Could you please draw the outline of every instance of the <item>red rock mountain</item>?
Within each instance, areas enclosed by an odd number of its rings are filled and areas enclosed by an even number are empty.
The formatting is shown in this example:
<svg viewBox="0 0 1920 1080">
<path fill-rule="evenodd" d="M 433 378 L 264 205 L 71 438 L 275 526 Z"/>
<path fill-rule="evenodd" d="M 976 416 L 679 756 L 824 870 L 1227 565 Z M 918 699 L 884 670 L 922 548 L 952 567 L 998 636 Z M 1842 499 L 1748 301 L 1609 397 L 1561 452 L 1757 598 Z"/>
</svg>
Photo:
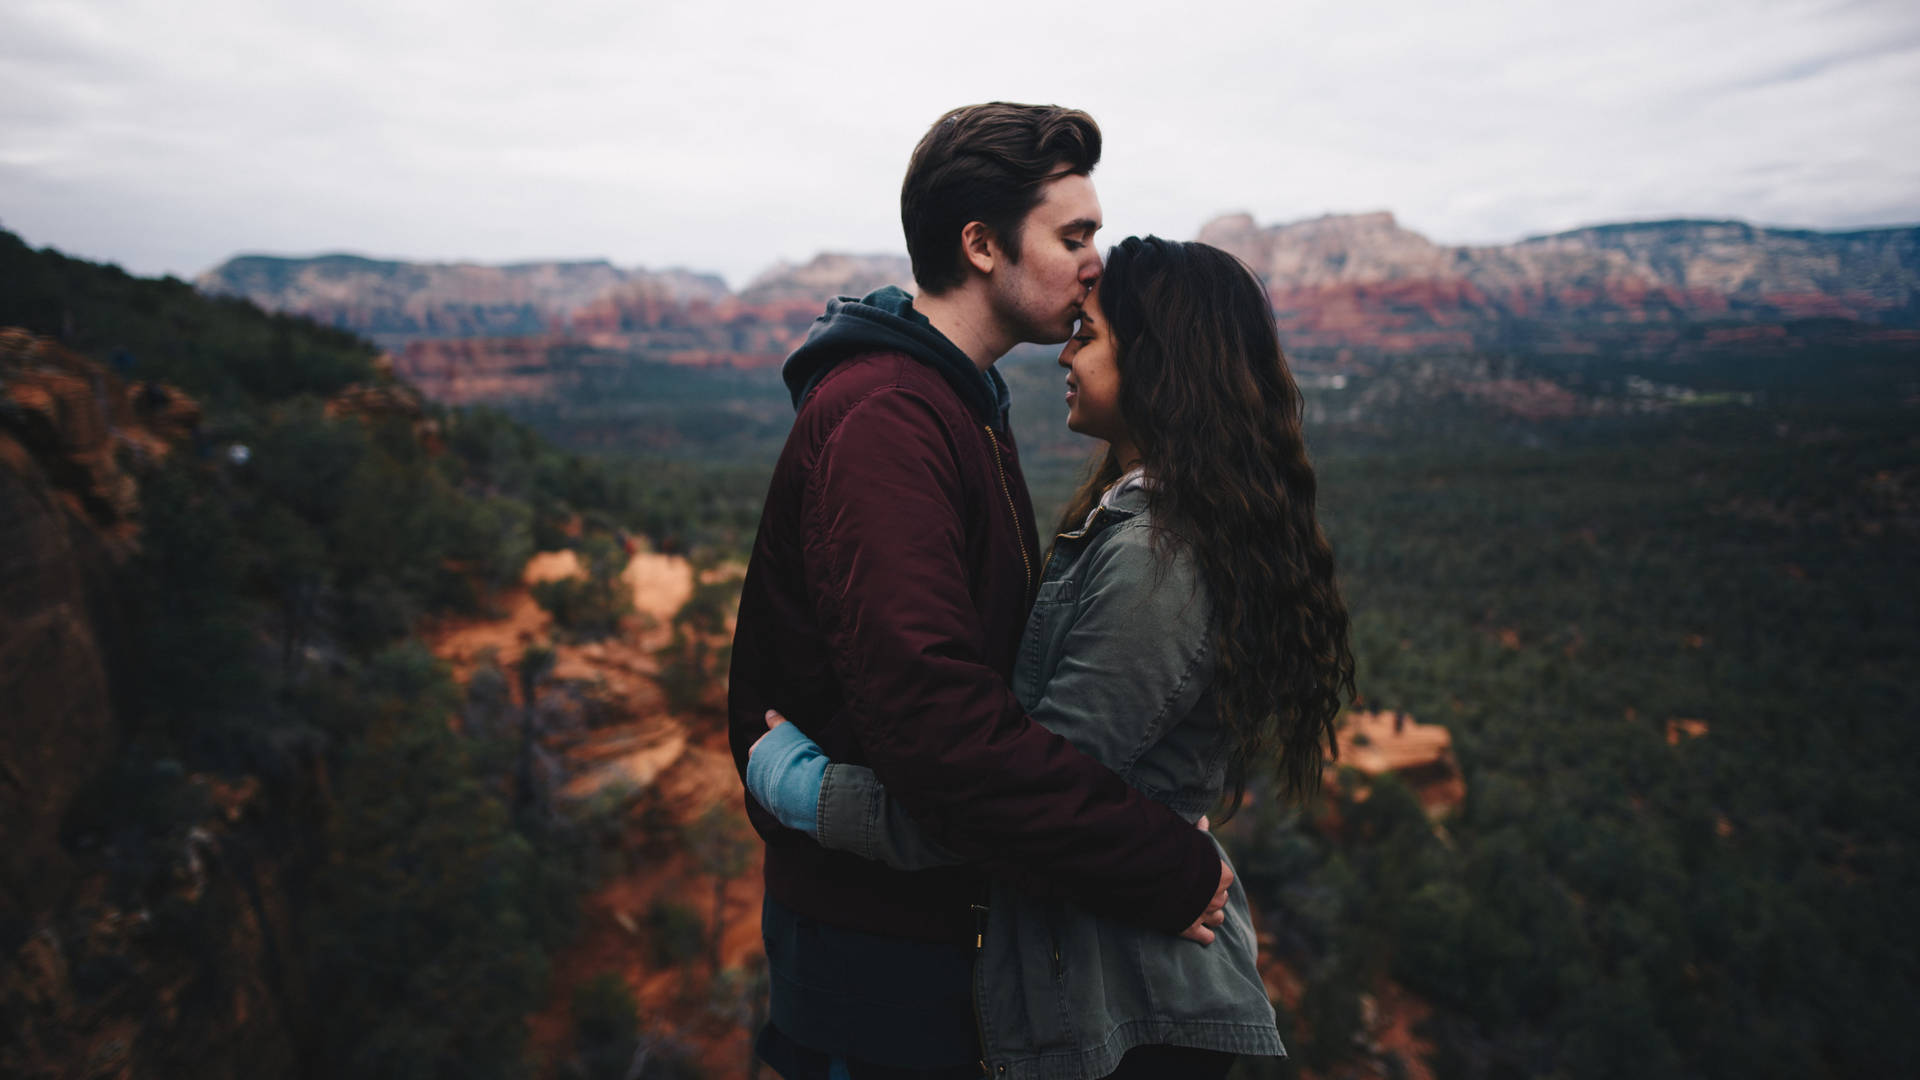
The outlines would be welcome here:
<svg viewBox="0 0 1920 1080">
<path fill-rule="evenodd" d="M 79 805 L 94 797 L 129 732 L 116 713 L 110 670 L 127 643 L 113 572 L 139 548 L 140 476 L 190 440 L 201 419 L 201 407 L 176 388 L 153 382 L 128 385 L 100 364 L 23 330 L 0 326 L 0 553 L 0 775 L 0 921 L 10 928 L 14 962 L 0 979 L 8 1007 L 0 1010 L 0 1076 L 176 1076 L 181 1048 L 189 1047 L 197 1076 L 298 1075 L 295 1030 L 301 1022 L 278 987 L 291 947 L 288 892 L 277 855 L 241 862 L 229 858 L 261 785 L 197 772 L 186 779 L 206 807 L 178 847 L 152 849 L 167 861 L 149 871 L 167 884 L 140 907 L 125 902 L 124 864 L 62 836 Z M 185 939 L 182 927 L 217 926 L 221 932 Z M 115 971 L 111 993 L 99 990 L 99 970 Z"/>
<path fill-rule="evenodd" d="M 1503 245 L 1446 247 L 1400 226 L 1390 213 L 1330 216 L 1263 228 L 1245 214 L 1222 217 L 1206 225 L 1198 238 L 1239 255 L 1265 279 L 1288 345 L 1294 349 L 1372 347 L 1390 352 L 1530 345 L 1580 350 L 1595 337 L 1707 322 L 1771 323 L 1824 316 L 1895 328 L 1920 325 L 1920 227 L 1842 233 L 1765 229 L 1737 222 L 1675 221 L 1597 226 Z"/>
<path fill-rule="evenodd" d="M 1836 233 L 1761 228 L 1737 222 L 1673 221 L 1598 226 L 1501 245 L 1438 245 L 1381 211 L 1262 226 L 1247 214 L 1224 216 L 1204 226 L 1199 238 L 1243 257 L 1266 281 L 1289 352 L 1307 363 L 1370 356 L 1514 350 L 1593 354 L 1672 349 L 1693 337 L 1750 333 L 1810 318 L 1848 320 L 1870 335 L 1913 336 L 1920 323 L 1920 227 Z M 618 268 L 604 261 L 484 265 L 407 263 L 334 255 L 305 259 L 240 256 L 201 276 L 198 287 L 368 335 L 395 352 L 394 369 L 434 399 L 456 403 L 537 398 L 578 383 L 583 369 L 643 361 L 748 369 L 773 367 L 803 338 L 825 299 L 912 281 L 904 257 L 829 253 L 801 265 L 777 264 L 736 294 L 710 274 Z"/>
<path fill-rule="evenodd" d="M 294 313 L 367 336 L 394 351 L 394 370 L 436 400 L 463 403 L 544 396 L 558 379 L 568 384 L 579 367 L 639 358 L 689 366 L 774 367 L 802 340 L 827 297 L 862 294 L 885 284 L 912 285 L 905 257 L 827 253 L 800 265 L 776 264 L 735 296 L 718 277 L 682 271 L 623 270 L 603 261 L 500 265 L 403 263 L 335 254 L 307 259 L 242 255 L 197 278 L 196 287 L 209 294 L 243 297 L 270 310 Z"/>
<path fill-rule="evenodd" d="M 195 285 L 204 293 L 244 297 L 269 310 L 297 313 L 365 335 L 388 347 L 417 339 L 535 335 L 565 330 L 570 315 L 599 301 L 676 306 L 725 298 L 729 293 L 719 277 L 683 271 L 622 270 L 605 261 L 542 262 L 494 266 L 469 263 L 412 263 L 338 254 L 307 258 L 238 256 L 198 277 Z"/>
</svg>

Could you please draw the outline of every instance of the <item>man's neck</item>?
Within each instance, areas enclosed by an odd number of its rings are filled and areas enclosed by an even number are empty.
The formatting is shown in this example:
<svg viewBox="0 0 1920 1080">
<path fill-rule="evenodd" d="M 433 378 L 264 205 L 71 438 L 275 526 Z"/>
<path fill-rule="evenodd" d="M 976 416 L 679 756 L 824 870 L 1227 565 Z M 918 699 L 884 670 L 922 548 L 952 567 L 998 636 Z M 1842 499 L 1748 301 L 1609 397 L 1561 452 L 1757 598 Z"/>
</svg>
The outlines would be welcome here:
<svg viewBox="0 0 1920 1080">
<path fill-rule="evenodd" d="M 972 360 L 978 370 L 985 372 L 1016 344 L 991 316 L 983 298 L 964 286 L 939 295 L 921 294 L 914 299 L 914 307 L 941 333 Z"/>
</svg>

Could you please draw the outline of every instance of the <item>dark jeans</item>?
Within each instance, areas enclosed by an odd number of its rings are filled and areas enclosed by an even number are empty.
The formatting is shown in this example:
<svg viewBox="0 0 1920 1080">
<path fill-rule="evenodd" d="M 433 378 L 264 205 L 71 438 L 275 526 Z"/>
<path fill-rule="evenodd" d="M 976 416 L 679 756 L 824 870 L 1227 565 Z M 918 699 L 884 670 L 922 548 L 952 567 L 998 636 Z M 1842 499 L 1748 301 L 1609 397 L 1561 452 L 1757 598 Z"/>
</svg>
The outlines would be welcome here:
<svg viewBox="0 0 1920 1080">
<path fill-rule="evenodd" d="M 1104 1080 L 1224 1080 L 1236 1059 L 1233 1054 L 1182 1047 L 1151 1045 L 1133 1048 L 1123 1058 L 1119 1068 Z M 785 1080 L 831 1080 L 831 1058 L 826 1054 L 799 1046 L 771 1024 L 761 1032 L 755 1048 L 757 1055 Z M 847 1062 L 849 1080 L 979 1080 L 978 1065 L 924 1069 L 888 1067 L 855 1060 Z"/>
<path fill-rule="evenodd" d="M 1125 1054 L 1119 1068 L 1105 1080 L 1224 1080 L 1232 1066 L 1236 1055 L 1222 1052 L 1164 1045 L 1148 1045 L 1134 1048 Z"/>
<path fill-rule="evenodd" d="M 770 974 L 769 1029 L 761 1037 L 761 1058 L 792 1080 L 815 1076 L 809 1063 L 816 1053 L 824 1063 L 833 1055 L 852 1063 L 882 1063 L 905 1071 L 875 1071 L 873 1064 L 853 1073 L 854 1080 L 915 1080 L 978 1075 L 979 1044 L 972 1000 L 973 942 L 925 943 L 867 934 L 822 923 L 792 911 L 769 895 L 763 903 L 762 930 Z M 785 1043 L 796 1051 L 776 1061 Z"/>
<path fill-rule="evenodd" d="M 830 1080 L 832 1060 L 828 1054 L 802 1046 L 785 1035 L 772 1023 L 760 1032 L 755 1047 L 756 1055 L 785 1080 Z M 878 1065 L 856 1059 L 844 1059 L 849 1080 L 980 1080 L 978 1064 L 921 1068 Z"/>
</svg>

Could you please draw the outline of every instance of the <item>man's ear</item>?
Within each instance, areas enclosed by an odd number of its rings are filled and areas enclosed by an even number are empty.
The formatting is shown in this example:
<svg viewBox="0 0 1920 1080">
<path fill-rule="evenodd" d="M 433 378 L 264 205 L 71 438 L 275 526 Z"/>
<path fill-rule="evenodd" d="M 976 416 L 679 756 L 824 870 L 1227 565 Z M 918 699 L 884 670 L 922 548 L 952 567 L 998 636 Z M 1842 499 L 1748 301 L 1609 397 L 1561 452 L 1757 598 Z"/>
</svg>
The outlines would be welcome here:
<svg viewBox="0 0 1920 1080">
<path fill-rule="evenodd" d="M 991 274 L 1001 258 L 1000 246 L 992 228 L 980 221 L 970 221 L 962 228 L 961 249 L 964 258 L 976 270 L 983 274 Z"/>
</svg>

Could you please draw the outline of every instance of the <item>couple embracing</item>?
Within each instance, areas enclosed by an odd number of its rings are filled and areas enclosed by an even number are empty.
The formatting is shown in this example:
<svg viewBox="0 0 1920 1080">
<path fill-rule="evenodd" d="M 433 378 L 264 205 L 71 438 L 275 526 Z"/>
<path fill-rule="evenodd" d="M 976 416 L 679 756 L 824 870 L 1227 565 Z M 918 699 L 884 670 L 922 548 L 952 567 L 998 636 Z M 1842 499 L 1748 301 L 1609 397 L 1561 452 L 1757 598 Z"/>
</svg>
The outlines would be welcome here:
<svg viewBox="0 0 1920 1080">
<path fill-rule="evenodd" d="M 1301 405 L 1261 283 L 1236 259 L 1207 245 L 1131 237 L 1099 257 L 1098 126 L 1076 109 L 991 103 L 948 112 L 915 148 L 902 189 L 902 217 L 918 295 L 894 288 L 832 302 L 783 371 L 799 413 L 773 477 L 742 595 L 730 675 L 729 729 L 752 820 L 766 843 L 763 928 L 771 985 L 770 1019 L 756 1052 L 786 1079 L 1224 1077 L 1236 1055 L 1284 1055 L 1258 968 L 1247 902 L 1204 815 L 1237 805 L 1249 776 L 1275 768 L 1295 792 L 1317 779 L 1354 669 L 1330 549 L 1315 519 L 1315 480 L 1302 440 Z M 993 364 L 1018 343 L 1063 344 L 1068 428 L 1106 444 L 1104 456 L 1043 549 L 1008 423 L 1009 393 Z"/>
</svg>

